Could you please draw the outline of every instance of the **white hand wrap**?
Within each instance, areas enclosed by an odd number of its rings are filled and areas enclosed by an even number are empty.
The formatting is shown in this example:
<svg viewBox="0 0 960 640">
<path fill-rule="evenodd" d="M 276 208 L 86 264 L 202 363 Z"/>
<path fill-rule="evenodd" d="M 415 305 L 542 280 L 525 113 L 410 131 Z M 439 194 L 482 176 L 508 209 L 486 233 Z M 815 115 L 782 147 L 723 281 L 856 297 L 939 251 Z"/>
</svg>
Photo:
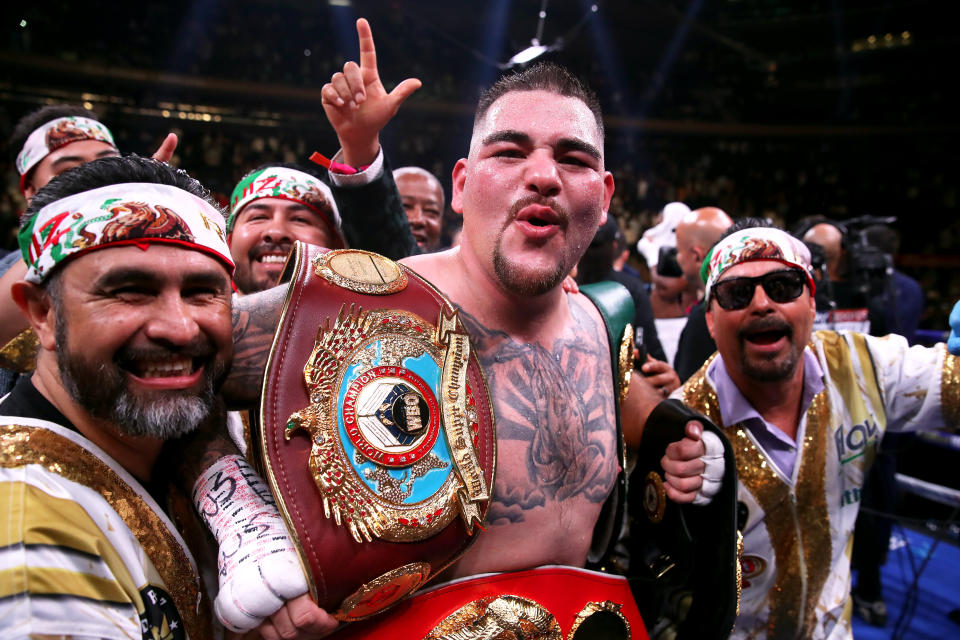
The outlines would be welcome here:
<svg viewBox="0 0 960 640">
<path fill-rule="evenodd" d="M 217 616 L 226 627 L 234 631 L 250 630 L 281 608 L 286 601 L 307 592 L 308 587 L 296 550 L 267 485 L 242 457 L 234 455 L 221 458 L 202 473 L 193 489 L 193 503 L 218 542 L 219 592 L 213 606 Z"/>
<path fill-rule="evenodd" d="M 709 504 L 722 486 L 724 471 L 723 445 L 718 436 L 710 431 L 704 430 L 701 437 L 705 447 L 706 453 L 699 458 L 705 463 L 705 469 L 701 475 L 703 483 L 692 504 L 703 505 Z"/>
</svg>

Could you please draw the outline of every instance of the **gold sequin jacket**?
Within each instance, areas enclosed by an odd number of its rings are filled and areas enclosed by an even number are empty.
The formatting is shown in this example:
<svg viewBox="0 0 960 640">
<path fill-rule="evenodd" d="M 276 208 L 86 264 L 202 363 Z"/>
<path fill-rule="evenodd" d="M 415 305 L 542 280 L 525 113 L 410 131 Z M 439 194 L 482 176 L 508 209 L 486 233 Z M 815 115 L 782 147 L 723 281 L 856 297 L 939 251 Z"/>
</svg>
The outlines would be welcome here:
<svg viewBox="0 0 960 640">
<path fill-rule="evenodd" d="M 743 575 L 741 607 L 732 638 L 825 639 L 851 639 L 850 557 L 861 489 L 880 438 L 887 429 L 902 431 L 957 426 L 960 407 L 957 358 L 946 354 L 945 346 L 911 348 L 900 335 L 877 338 L 854 333 L 815 332 L 809 346 L 823 370 L 825 388 L 813 400 L 806 414 L 806 426 L 798 435 L 798 452 L 792 478 L 786 478 L 747 429 L 737 424 L 723 425 L 714 386 L 706 374 L 713 357 L 685 384 L 680 394 L 687 404 L 709 416 L 724 431 L 734 448 L 739 480 L 738 499 L 747 509 L 742 562 Z"/>
</svg>

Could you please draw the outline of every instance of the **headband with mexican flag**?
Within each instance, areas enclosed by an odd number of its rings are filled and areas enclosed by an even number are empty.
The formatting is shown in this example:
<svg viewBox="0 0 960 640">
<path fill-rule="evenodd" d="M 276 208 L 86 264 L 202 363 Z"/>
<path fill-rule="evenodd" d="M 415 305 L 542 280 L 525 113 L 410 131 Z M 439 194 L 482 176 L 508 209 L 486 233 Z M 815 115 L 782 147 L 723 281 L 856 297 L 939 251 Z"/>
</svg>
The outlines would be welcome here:
<svg viewBox="0 0 960 640">
<path fill-rule="evenodd" d="M 86 140 L 105 142 L 116 149 L 112 134 L 106 126 L 94 119 L 78 116 L 70 116 L 55 119 L 45 123 L 33 131 L 27 138 L 16 159 L 16 166 L 21 178 L 21 190 L 27 173 L 46 156 L 57 149 L 71 143 Z"/>
<path fill-rule="evenodd" d="M 222 214 L 206 201 L 177 187 L 150 183 L 124 183 L 106 186 L 72 195 L 46 205 L 19 231 L 18 238 L 23 258 L 28 267 L 25 279 L 36 284 L 42 283 L 56 267 L 66 260 L 82 253 L 114 246 L 133 245 L 146 249 L 150 243 L 168 243 L 207 253 L 223 262 L 232 275 L 234 265 L 226 241 Z"/>
<path fill-rule="evenodd" d="M 250 202 L 263 198 L 276 198 L 290 200 L 306 206 L 321 216 L 335 237 L 331 248 L 342 248 L 346 246 L 341 229 L 341 221 L 337 206 L 332 193 L 328 186 L 318 179 L 302 171 L 285 167 L 266 167 L 244 177 L 235 187 L 230 200 L 231 210 L 227 223 L 227 232 L 231 232 L 239 214 Z"/>
<path fill-rule="evenodd" d="M 809 249 L 801 241 L 782 230 L 768 227 L 754 227 L 737 231 L 722 239 L 713 247 L 702 262 L 700 274 L 705 285 L 705 299 L 709 301 L 710 291 L 725 271 L 734 265 L 749 261 L 772 260 L 802 270 L 807 276 L 811 292 L 815 292 L 815 287 Z"/>
</svg>

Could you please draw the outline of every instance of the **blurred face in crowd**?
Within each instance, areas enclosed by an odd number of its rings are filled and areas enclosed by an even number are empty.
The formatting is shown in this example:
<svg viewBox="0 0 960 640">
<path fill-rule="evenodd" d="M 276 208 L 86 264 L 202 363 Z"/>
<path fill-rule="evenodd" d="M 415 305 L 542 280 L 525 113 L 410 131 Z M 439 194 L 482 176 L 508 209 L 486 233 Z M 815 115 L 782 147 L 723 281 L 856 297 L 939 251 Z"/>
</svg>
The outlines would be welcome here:
<svg viewBox="0 0 960 640">
<path fill-rule="evenodd" d="M 27 200 L 31 199 L 37 191 L 58 175 L 72 168 L 100 158 L 118 156 L 119 152 L 108 143 L 97 140 L 80 140 L 65 145 L 53 151 L 46 156 L 31 169 L 28 177 L 24 184 L 24 194 Z"/>
<path fill-rule="evenodd" d="M 407 172 L 395 177 L 395 181 L 402 200 L 403 207 L 408 219 L 412 233 L 419 247 L 425 251 L 431 251 L 438 248 L 440 239 L 444 206 L 442 186 L 433 176 L 412 172 Z"/>
<path fill-rule="evenodd" d="M 228 240 L 236 267 L 234 281 L 242 293 L 252 293 L 276 286 L 287 257 L 295 240 L 327 247 L 331 246 L 335 235 L 323 217 L 317 211 L 298 202 L 280 198 L 260 198 L 249 203 L 239 212 Z"/>
<path fill-rule="evenodd" d="M 677 261 L 683 272 L 685 281 L 687 285 L 695 288 L 702 285 L 699 272 L 702 262 L 705 253 L 699 248 L 694 246 L 693 239 L 693 233 L 688 229 L 683 229 L 682 224 L 677 226 L 676 237 L 676 246 L 677 250 L 676 257 Z"/>
<path fill-rule="evenodd" d="M 464 231 L 460 244 L 465 260 L 474 260 L 507 291 L 513 295 L 532 296 L 544 294 L 556 287 L 575 266 L 606 217 L 614 186 L 612 175 L 604 169 L 603 142 L 594 115 L 582 100 L 541 90 L 508 92 L 495 101 L 474 128 L 469 157 L 458 161 L 453 173 L 453 210 L 464 213 Z"/>
<path fill-rule="evenodd" d="M 712 290 L 706 317 L 708 328 L 728 370 L 735 381 L 770 382 L 786 381 L 797 374 L 804 349 L 810 339 L 816 308 L 808 285 L 804 285 L 798 298 L 782 303 L 774 302 L 760 284 L 755 285 L 752 298 L 743 309 L 729 310 L 722 308 L 716 299 L 715 291 L 723 282 L 736 278 L 761 276 L 768 273 L 785 270 L 782 263 L 770 260 L 759 260 L 737 264 L 726 270 Z"/>
<path fill-rule="evenodd" d="M 206 254 L 169 245 L 153 244 L 145 251 L 133 246 L 109 248 L 81 255 L 63 266 L 56 310 L 56 353 L 60 379 L 73 400 L 90 415 L 109 422 L 128 435 L 169 439 L 191 431 L 210 413 L 215 393 L 232 357 L 231 287 L 229 274 L 221 262 Z"/>
</svg>

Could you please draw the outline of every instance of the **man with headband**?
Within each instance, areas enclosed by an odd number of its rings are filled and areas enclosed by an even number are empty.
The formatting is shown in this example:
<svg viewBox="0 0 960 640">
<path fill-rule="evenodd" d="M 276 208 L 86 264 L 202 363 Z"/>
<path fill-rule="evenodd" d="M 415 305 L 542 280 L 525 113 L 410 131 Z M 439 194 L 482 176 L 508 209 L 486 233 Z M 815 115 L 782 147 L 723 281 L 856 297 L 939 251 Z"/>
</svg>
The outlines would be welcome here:
<svg viewBox="0 0 960 640">
<path fill-rule="evenodd" d="M 228 243 L 237 266 L 234 278 L 235 284 L 241 293 L 253 293 L 275 285 L 294 241 L 298 240 L 333 249 L 345 248 L 346 244 L 341 227 L 341 221 L 337 206 L 329 187 L 317 178 L 291 165 L 266 165 L 255 170 L 243 178 L 234 189 L 230 201 L 231 212 L 227 221 Z"/>
<path fill-rule="evenodd" d="M 0 402 L 0 510 L 9 515 L 3 547 L 7 577 L 0 584 L 0 625 L 3 636 L 209 637 L 212 616 L 201 589 L 196 566 L 166 512 L 166 476 L 157 462 L 165 442 L 190 434 L 217 415 L 215 397 L 232 357 L 230 277 L 234 267 L 225 240 L 224 218 L 198 182 L 160 162 L 134 157 L 97 160 L 60 177 L 32 198 L 19 238 L 28 273 L 12 292 L 41 343 L 36 370 Z M 216 606 L 218 613 L 240 606 L 236 582 L 267 583 L 272 602 L 244 600 L 242 613 L 252 619 L 267 617 L 307 589 L 291 542 L 263 483 L 238 456 L 217 461 L 194 485 L 194 502 L 219 542 L 249 542 L 246 555 L 224 545 L 220 553 L 221 587 Z M 240 506 L 252 520 L 238 521 Z"/>
<path fill-rule="evenodd" d="M 20 189 L 28 203 L 36 192 L 53 178 L 69 169 L 100 158 L 120 155 L 110 131 L 92 111 L 76 105 L 58 104 L 44 106 L 23 116 L 15 126 L 9 142 L 9 147 L 15 155 L 14 162 L 20 176 Z M 7 291 L 9 285 L 22 278 L 26 268 L 16 251 L 0 259 L 0 291 Z M 5 293 L 0 297 L 0 327 L 9 328 L 14 334 L 0 336 L 0 343 L 5 343 L 19 331 L 12 329 L 17 323 L 7 321 L 12 317 L 19 318 L 11 302 Z M 177 135 L 169 133 L 153 156 L 157 160 L 168 163 L 177 145 Z"/>
<path fill-rule="evenodd" d="M 584 570 L 603 505 L 615 490 L 619 471 L 617 409 L 609 335 L 600 312 L 581 294 L 566 295 L 560 284 L 605 218 L 614 180 L 603 164 L 603 126 L 596 98 L 565 70 L 548 64 L 499 81 L 483 98 L 476 117 L 469 159 L 460 160 L 454 172 L 453 209 L 464 212 L 464 237 L 460 249 L 410 258 L 407 264 L 443 291 L 456 306 L 486 375 L 497 420 L 497 478 L 484 530 L 461 559 L 443 574 L 443 578 L 465 578 L 494 572 L 501 579 L 533 583 L 538 590 L 556 593 L 577 591 L 572 585 L 588 577 L 615 592 L 622 580 L 598 576 Z M 236 404 L 248 401 L 263 386 L 264 358 L 286 293 L 279 287 L 237 300 L 234 333 L 238 357 L 223 392 Z M 383 112 L 395 112 L 378 80 L 370 26 L 358 20 L 361 65 L 351 62 L 322 91 L 328 114 L 339 105 L 363 116 L 368 108 L 383 106 Z M 688 437 L 667 447 L 667 494 L 681 501 L 694 501 L 703 486 L 705 444 L 699 423 L 683 423 Z M 638 445 L 641 425 L 663 396 L 640 380 L 635 380 L 623 408 L 627 444 Z M 421 614 L 413 604 L 408 618 L 401 612 L 374 619 L 376 624 L 408 624 L 405 633 L 425 637 L 435 613 Z M 373 637 L 378 634 L 363 626 L 344 629 L 346 637 Z M 562 580 L 555 572 L 533 569 L 548 564 L 564 565 Z M 631 596 L 619 603 L 633 608 Z M 463 625 L 482 622 L 467 617 Z"/>
<path fill-rule="evenodd" d="M 879 440 L 886 430 L 933 429 L 956 425 L 960 414 L 960 363 L 941 346 L 910 348 L 904 338 L 893 335 L 880 339 L 855 333 L 811 330 L 815 314 L 814 287 L 809 251 L 797 238 L 749 218 L 734 225 L 712 250 L 702 266 L 708 326 L 719 350 L 677 393 L 687 404 L 711 417 L 733 443 L 739 475 L 739 500 L 744 539 L 741 607 L 733 638 L 851 638 L 850 551 L 862 484 Z"/>
</svg>

